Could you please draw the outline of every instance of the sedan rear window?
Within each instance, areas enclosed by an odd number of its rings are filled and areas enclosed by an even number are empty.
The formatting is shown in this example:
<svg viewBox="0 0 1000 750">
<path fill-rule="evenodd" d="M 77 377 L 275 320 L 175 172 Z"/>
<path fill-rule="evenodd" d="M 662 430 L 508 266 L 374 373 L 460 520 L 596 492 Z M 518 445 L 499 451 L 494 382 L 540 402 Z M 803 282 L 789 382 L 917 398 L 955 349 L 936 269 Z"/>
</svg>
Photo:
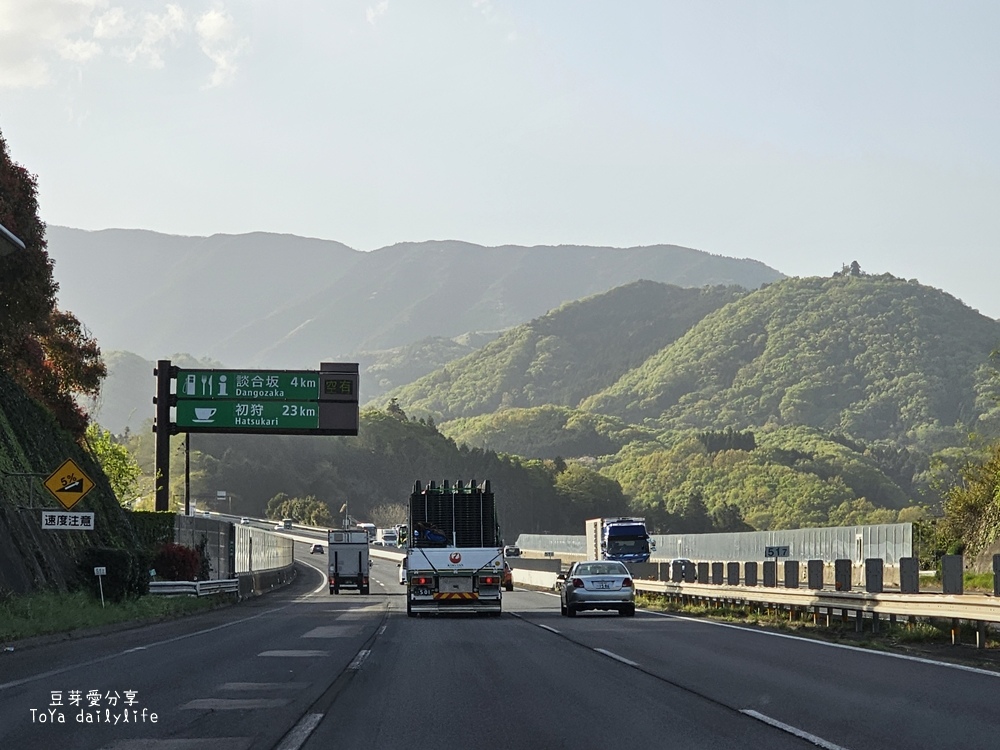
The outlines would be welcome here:
<svg viewBox="0 0 1000 750">
<path fill-rule="evenodd" d="M 608 563 L 606 564 L 590 564 L 578 566 L 575 572 L 576 575 L 590 576 L 595 575 L 628 575 L 628 571 L 623 565 L 615 563 Z"/>
</svg>

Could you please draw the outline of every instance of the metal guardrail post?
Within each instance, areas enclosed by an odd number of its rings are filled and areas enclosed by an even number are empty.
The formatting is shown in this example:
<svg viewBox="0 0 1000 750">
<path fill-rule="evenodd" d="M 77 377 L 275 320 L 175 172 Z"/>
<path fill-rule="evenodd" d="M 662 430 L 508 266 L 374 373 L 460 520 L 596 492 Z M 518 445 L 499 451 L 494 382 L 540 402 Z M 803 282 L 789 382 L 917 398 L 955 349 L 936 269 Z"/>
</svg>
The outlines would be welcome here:
<svg viewBox="0 0 1000 750">
<path fill-rule="evenodd" d="M 724 564 L 721 562 L 711 562 L 711 582 L 715 585 L 722 585 L 724 577 Z"/>
<path fill-rule="evenodd" d="M 900 579 L 900 593 L 912 594 L 919 593 L 919 560 L 915 557 L 904 557 L 899 559 Z"/>
<path fill-rule="evenodd" d="M 777 586 L 777 564 L 775 560 L 768 560 L 763 562 L 763 586 L 772 588 Z"/>
<path fill-rule="evenodd" d="M 962 555 L 945 555 L 941 558 L 942 570 L 942 591 L 946 594 L 962 595 L 964 592 L 964 581 L 963 574 L 964 572 Z"/>
<path fill-rule="evenodd" d="M 993 585 L 993 592 L 994 596 L 1000 597 L 1000 554 L 995 554 L 992 559 L 992 565 L 994 578 Z"/>
<path fill-rule="evenodd" d="M 784 588 L 799 588 L 799 560 L 784 560 Z"/>
<path fill-rule="evenodd" d="M 869 593 L 882 593 L 884 589 L 884 583 L 883 579 L 884 573 L 884 561 L 880 558 L 869 558 L 865 560 L 865 590 Z"/>
<path fill-rule="evenodd" d="M 744 566 L 744 577 L 745 585 L 755 587 L 758 585 L 758 562 L 746 562 Z"/>
<path fill-rule="evenodd" d="M 710 571 L 709 562 L 697 562 L 697 582 L 703 584 L 709 583 Z"/>
<path fill-rule="evenodd" d="M 835 573 L 835 590 L 843 592 L 848 592 L 852 590 L 852 578 L 853 566 L 851 560 L 847 559 L 839 559 L 834 561 Z"/>
<path fill-rule="evenodd" d="M 740 564 L 737 562 L 728 562 L 726 566 L 727 572 L 726 579 L 727 577 L 727 585 L 732 586 L 738 586 L 740 582 Z"/>
<path fill-rule="evenodd" d="M 694 583 L 697 579 L 697 570 L 696 565 L 692 562 L 682 563 L 683 573 L 683 582 L 690 583 Z"/>
<path fill-rule="evenodd" d="M 825 565 L 822 560 L 807 560 L 807 566 L 808 588 L 812 590 L 821 590 L 824 586 L 824 575 Z"/>
</svg>

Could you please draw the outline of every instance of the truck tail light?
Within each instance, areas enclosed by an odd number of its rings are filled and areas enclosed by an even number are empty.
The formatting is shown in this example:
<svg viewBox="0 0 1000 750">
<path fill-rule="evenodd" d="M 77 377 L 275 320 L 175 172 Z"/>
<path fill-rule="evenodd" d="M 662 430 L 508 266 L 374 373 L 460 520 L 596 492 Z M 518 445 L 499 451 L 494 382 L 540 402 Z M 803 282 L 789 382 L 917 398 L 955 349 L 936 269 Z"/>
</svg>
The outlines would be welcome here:
<svg viewBox="0 0 1000 750">
<path fill-rule="evenodd" d="M 492 586 L 493 585 L 499 585 L 499 578 L 496 576 L 480 576 L 479 581 L 480 585 Z"/>
<path fill-rule="evenodd" d="M 584 582 L 579 578 L 573 578 L 571 582 L 575 588 L 584 588 Z"/>
<path fill-rule="evenodd" d="M 633 587 L 633 583 L 632 579 L 627 577 L 623 580 L 622 584 L 622 588 L 631 588 Z"/>
<path fill-rule="evenodd" d="M 419 586 L 425 586 L 433 584 L 433 578 L 425 576 L 417 576 L 411 579 L 412 583 Z"/>
</svg>

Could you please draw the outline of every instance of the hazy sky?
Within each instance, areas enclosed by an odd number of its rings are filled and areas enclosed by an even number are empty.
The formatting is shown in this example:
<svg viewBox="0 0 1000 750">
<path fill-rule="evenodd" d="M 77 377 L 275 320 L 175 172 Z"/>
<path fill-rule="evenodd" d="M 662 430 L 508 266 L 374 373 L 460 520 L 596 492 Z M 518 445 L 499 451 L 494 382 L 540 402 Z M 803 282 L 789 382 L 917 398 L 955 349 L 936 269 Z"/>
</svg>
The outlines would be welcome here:
<svg viewBox="0 0 1000 750">
<path fill-rule="evenodd" d="M 459 239 L 485 244 L 679 244 L 727 256 L 756 258 L 790 275 L 828 275 L 856 258 L 869 273 L 887 272 L 944 289 L 990 317 L 1000 317 L 997 283 L 1000 220 L 1000 2 L 787 2 L 480 0 L 206 0 L 0 0 L 0 126 L 14 158 L 38 174 L 44 221 L 88 229 L 124 227 L 193 235 L 264 230 L 335 239 L 364 251 L 400 241 Z"/>
</svg>

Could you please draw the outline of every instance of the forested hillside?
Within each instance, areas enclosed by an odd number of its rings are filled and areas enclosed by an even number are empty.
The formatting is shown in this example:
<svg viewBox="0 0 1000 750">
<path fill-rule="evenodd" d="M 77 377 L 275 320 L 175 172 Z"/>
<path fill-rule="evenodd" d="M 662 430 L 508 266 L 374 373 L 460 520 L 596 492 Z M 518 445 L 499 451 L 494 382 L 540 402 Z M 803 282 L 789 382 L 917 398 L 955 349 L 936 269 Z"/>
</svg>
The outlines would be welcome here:
<svg viewBox="0 0 1000 750">
<path fill-rule="evenodd" d="M 751 293 L 708 315 L 682 337 L 621 378 L 617 383 L 584 401 L 581 408 L 635 422 L 652 422 L 664 429 L 737 429 L 767 425 L 807 425 L 867 440 L 889 440 L 930 450 L 962 442 L 969 430 L 995 432 L 1000 416 L 996 403 L 990 399 L 990 353 L 1000 345 L 1000 322 L 984 317 L 942 291 L 888 276 L 847 276 L 785 280 Z"/>
<path fill-rule="evenodd" d="M 184 439 L 191 439 L 191 493 L 196 505 L 238 514 L 263 515 L 269 501 L 280 493 L 292 498 L 312 498 L 330 507 L 334 515 L 345 502 L 356 518 L 365 518 L 382 505 L 405 503 L 415 479 L 491 480 L 496 491 L 503 529 L 512 541 L 522 531 L 559 532 L 582 530 L 584 520 L 594 515 L 627 513 L 628 503 L 617 483 L 592 469 L 498 455 L 495 451 L 458 446 L 426 422 L 410 420 L 400 411 L 362 410 L 358 437 L 314 437 L 198 434 L 172 437 L 172 455 L 181 456 Z M 150 484 L 153 471 L 153 435 L 144 431 L 130 437 L 130 445 Z M 183 460 L 172 461 L 170 483 L 173 508 L 183 507 L 184 487 Z M 227 491 L 226 505 L 216 505 L 216 491 Z"/>
<path fill-rule="evenodd" d="M 609 385 L 686 332 L 704 316 L 746 293 L 738 287 L 711 287 L 691 289 L 642 280 L 566 305 L 528 323 L 511 329 L 480 350 L 450 364 L 407 386 L 390 391 L 385 398 L 396 398 L 409 411 L 443 420 L 487 414 L 500 409 L 546 405 L 575 406 L 584 398 Z"/>
<path fill-rule="evenodd" d="M 322 361 L 353 361 L 354 353 L 405 346 L 432 336 L 451 338 L 473 331 L 497 331 L 521 324 L 565 303 L 644 278 L 693 288 L 711 284 L 732 284 L 751 289 L 784 276 L 756 260 L 730 258 L 672 245 L 623 248 L 578 246 L 488 247 L 452 240 L 402 243 L 369 252 L 358 252 L 337 242 L 265 233 L 203 237 L 178 237 L 134 230 L 85 231 L 51 226 L 50 249 L 62 287 L 61 299 L 80 314 L 106 350 L 130 351 L 153 361 L 177 350 L 225 362 L 229 367 L 273 369 L 315 367 Z M 114 295 L 93 293 L 95 289 L 114 289 Z"/>
</svg>

